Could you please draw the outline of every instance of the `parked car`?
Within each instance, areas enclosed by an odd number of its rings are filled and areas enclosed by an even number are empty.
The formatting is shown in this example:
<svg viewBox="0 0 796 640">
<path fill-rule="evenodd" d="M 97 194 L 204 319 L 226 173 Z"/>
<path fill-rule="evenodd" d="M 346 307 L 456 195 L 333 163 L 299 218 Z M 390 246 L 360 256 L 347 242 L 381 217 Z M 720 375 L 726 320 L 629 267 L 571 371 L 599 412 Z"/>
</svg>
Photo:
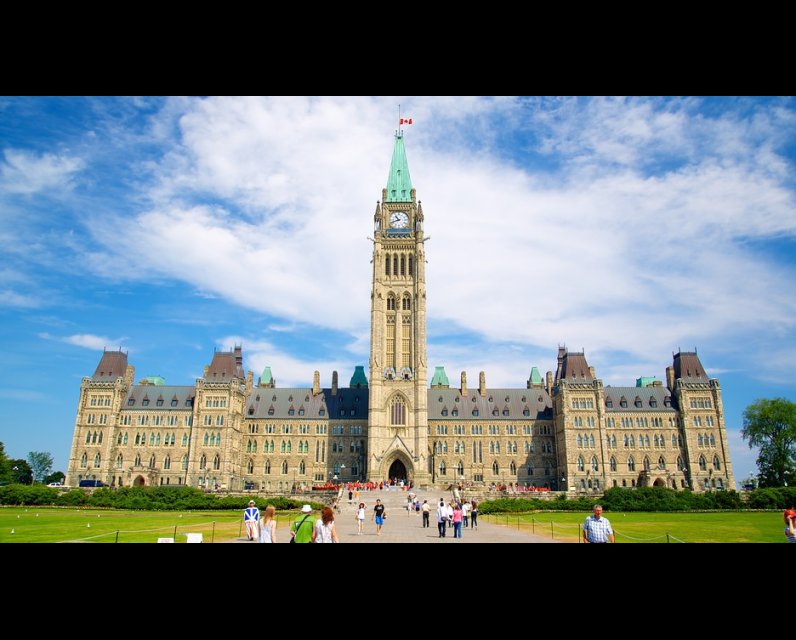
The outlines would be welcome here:
<svg viewBox="0 0 796 640">
<path fill-rule="evenodd" d="M 52 482 L 47 484 L 48 487 L 58 488 L 59 487 L 63 487 L 64 485 L 62 483 L 58 482 Z"/>
<path fill-rule="evenodd" d="M 79 480 L 79 487 L 102 487 L 106 486 L 102 481 L 98 480 L 89 479 Z"/>
</svg>

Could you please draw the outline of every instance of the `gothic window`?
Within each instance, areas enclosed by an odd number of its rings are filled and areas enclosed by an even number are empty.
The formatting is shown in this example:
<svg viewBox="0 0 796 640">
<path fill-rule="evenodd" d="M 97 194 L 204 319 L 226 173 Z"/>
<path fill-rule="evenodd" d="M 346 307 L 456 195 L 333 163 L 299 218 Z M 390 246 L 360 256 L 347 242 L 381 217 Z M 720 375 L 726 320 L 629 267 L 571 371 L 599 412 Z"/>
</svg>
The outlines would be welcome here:
<svg viewBox="0 0 796 640">
<path fill-rule="evenodd" d="M 123 458 L 122 454 L 119 454 L 116 459 L 116 468 L 118 469 L 122 469 L 123 465 Z"/>
<path fill-rule="evenodd" d="M 282 462 L 281 468 L 281 472 L 284 476 L 288 474 L 288 464 L 286 460 Z"/>
<path fill-rule="evenodd" d="M 390 276 L 390 267 L 391 261 L 390 254 L 388 253 L 386 254 L 385 255 L 385 274 L 386 276 Z"/>
<path fill-rule="evenodd" d="M 188 468 L 188 456 L 184 455 L 181 460 L 181 469 L 183 470 L 187 470 Z"/>
<path fill-rule="evenodd" d="M 715 446 L 715 439 L 714 435 L 711 434 L 709 438 L 710 444 L 710 446 Z"/>
<path fill-rule="evenodd" d="M 405 295 L 402 300 L 402 309 L 405 311 L 409 311 L 411 308 L 411 300 L 409 295 Z"/>
<path fill-rule="evenodd" d="M 616 458 L 612 456 L 610 459 L 609 463 L 610 471 L 612 472 L 616 472 L 617 470 L 617 463 Z"/>
<path fill-rule="evenodd" d="M 404 276 L 406 272 L 405 267 L 405 255 L 401 253 L 400 258 L 400 276 Z"/>
<path fill-rule="evenodd" d="M 80 464 L 81 468 L 86 468 L 87 466 L 87 454 L 84 452 L 81 458 Z"/>
<path fill-rule="evenodd" d="M 248 474 L 252 474 L 254 470 L 254 464 L 252 459 L 249 459 L 247 465 L 247 472 Z"/>
<path fill-rule="evenodd" d="M 492 471 L 493 475 L 498 475 L 499 473 L 499 467 L 497 461 L 494 461 L 492 465 Z"/>
<path fill-rule="evenodd" d="M 585 464 L 584 460 L 582 456 L 579 456 L 577 460 L 577 470 L 581 472 L 585 470 Z"/>
<path fill-rule="evenodd" d="M 658 462 L 658 469 L 661 470 L 665 470 L 665 461 L 663 457 L 664 456 L 660 456 Z"/>
<path fill-rule="evenodd" d="M 721 469 L 721 463 L 718 456 L 714 456 L 713 461 L 713 467 L 715 470 L 720 471 Z"/>
<path fill-rule="evenodd" d="M 199 468 L 204 470 L 207 466 L 207 461 L 206 456 L 207 455 L 203 454 L 200 458 Z"/>
<path fill-rule="evenodd" d="M 164 459 L 163 467 L 165 471 L 170 469 L 171 459 L 170 461 L 170 456 L 167 455 Z"/>
<path fill-rule="evenodd" d="M 138 467 L 141 466 L 141 459 L 140 454 L 135 455 L 134 466 Z"/>
<path fill-rule="evenodd" d="M 581 435 L 579 434 L 577 438 L 577 444 L 578 448 L 582 448 L 583 444 L 583 439 Z"/>
<path fill-rule="evenodd" d="M 87 432 L 86 437 L 85 443 L 88 444 L 92 443 L 91 442 L 91 432 Z"/>
<path fill-rule="evenodd" d="M 460 460 L 457 465 L 456 471 L 459 476 L 463 476 L 464 474 L 464 465 L 462 461 Z"/>
<path fill-rule="evenodd" d="M 216 454 L 213 461 L 213 469 L 215 470 L 219 470 L 220 468 L 220 457 Z"/>
<path fill-rule="evenodd" d="M 411 276 L 413 275 L 413 256 L 410 254 L 408 257 L 408 275 Z"/>
<path fill-rule="evenodd" d="M 439 474 L 444 476 L 445 474 L 446 476 L 446 467 L 445 462 L 441 460 L 439 466 Z"/>
<path fill-rule="evenodd" d="M 150 469 L 154 469 L 156 464 L 156 459 L 154 454 L 152 455 L 151 456 L 149 462 L 149 467 Z"/>
<path fill-rule="evenodd" d="M 635 463 L 634 459 L 631 455 L 628 459 L 627 463 L 628 467 L 628 471 L 633 472 L 635 471 Z"/>
<path fill-rule="evenodd" d="M 390 411 L 391 425 L 406 425 L 406 406 L 402 397 L 400 396 L 395 396 L 391 402 Z"/>
<path fill-rule="evenodd" d="M 299 465 L 299 469 L 298 471 L 299 475 L 305 475 L 306 469 L 305 462 L 302 460 Z"/>
<path fill-rule="evenodd" d="M 646 471 L 650 471 L 650 461 L 648 456 L 645 456 L 643 460 L 643 469 Z"/>
<path fill-rule="evenodd" d="M 396 276 L 398 275 L 398 262 L 399 262 L 397 253 L 396 255 L 395 253 L 393 256 L 393 275 Z"/>
<path fill-rule="evenodd" d="M 271 471 L 271 465 L 270 460 L 266 460 L 264 464 L 264 474 L 266 475 L 270 475 Z"/>
<path fill-rule="evenodd" d="M 395 311 L 396 307 L 396 301 L 395 296 L 391 293 L 389 293 L 387 299 L 387 310 L 390 311 Z"/>
<path fill-rule="evenodd" d="M 591 460 L 591 469 L 594 471 L 598 471 L 598 461 L 597 459 L 594 455 Z"/>
</svg>

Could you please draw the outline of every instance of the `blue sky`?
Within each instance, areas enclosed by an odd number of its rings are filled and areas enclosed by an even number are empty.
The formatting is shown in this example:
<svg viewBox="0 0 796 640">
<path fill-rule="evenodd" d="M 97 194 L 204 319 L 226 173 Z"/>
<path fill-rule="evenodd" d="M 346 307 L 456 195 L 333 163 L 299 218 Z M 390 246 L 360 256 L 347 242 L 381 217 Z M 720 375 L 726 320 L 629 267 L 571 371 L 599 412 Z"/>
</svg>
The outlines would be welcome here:
<svg viewBox="0 0 796 640">
<path fill-rule="evenodd" d="M 162 374 L 170 384 L 192 384 L 216 349 L 243 343 L 246 369 L 271 367 L 278 385 L 310 385 L 315 368 L 326 386 L 335 368 L 347 382 L 356 364 L 368 364 L 371 217 L 387 178 L 398 102 L 415 123 L 405 130 L 410 172 L 427 220 L 429 366 L 444 364 L 452 382 L 465 369 L 472 381 L 484 369 L 488 386 L 523 386 L 532 366 L 553 370 L 558 344 L 581 350 L 606 384 L 629 385 L 640 375 L 663 377 L 674 351 L 697 348 L 707 372 L 721 380 L 734 469 L 739 480 L 754 469 L 754 453 L 739 439 L 743 408 L 758 397 L 796 397 L 792 364 L 796 359 L 796 103 L 793 98 L 34 98 L 0 98 L 0 383 L 0 439 L 15 458 L 34 450 L 51 450 L 60 469 L 66 469 L 81 377 L 92 374 L 104 347 L 127 349 L 137 377 Z"/>
</svg>

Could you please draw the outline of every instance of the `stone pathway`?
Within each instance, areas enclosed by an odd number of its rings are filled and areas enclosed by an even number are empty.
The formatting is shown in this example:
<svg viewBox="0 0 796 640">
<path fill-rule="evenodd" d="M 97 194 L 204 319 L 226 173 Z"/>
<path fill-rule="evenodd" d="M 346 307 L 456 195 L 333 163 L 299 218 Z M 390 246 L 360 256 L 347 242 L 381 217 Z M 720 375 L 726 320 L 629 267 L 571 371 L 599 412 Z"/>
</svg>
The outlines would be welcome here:
<svg viewBox="0 0 796 640">
<path fill-rule="evenodd" d="M 490 543 L 557 543 L 561 541 L 500 525 L 485 522 L 480 519 L 477 528 L 462 528 L 462 539 L 454 539 L 452 527 L 448 529 L 445 538 L 439 538 L 436 520 L 436 507 L 441 497 L 450 500 L 450 492 L 438 491 L 416 491 L 421 503 L 426 499 L 432 507 L 429 528 L 422 528 L 422 513 L 413 511 L 408 515 L 406 509 L 407 493 L 398 490 L 384 491 L 362 491 L 359 498 L 367 507 L 364 531 L 362 535 L 357 535 L 356 504 L 349 505 L 345 491 L 340 506 L 340 512 L 335 514 L 338 536 L 341 543 L 429 543 L 435 544 Z M 372 520 L 374 507 L 377 497 L 385 505 L 387 517 L 380 536 L 376 536 L 376 526 Z M 295 516 L 291 513 L 290 518 L 278 517 L 277 536 L 279 543 L 287 543 L 290 537 L 288 523 L 292 523 Z M 246 538 L 236 538 L 227 542 L 247 542 Z M 313 521 L 317 520 L 318 514 L 312 514 Z"/>
</svg>

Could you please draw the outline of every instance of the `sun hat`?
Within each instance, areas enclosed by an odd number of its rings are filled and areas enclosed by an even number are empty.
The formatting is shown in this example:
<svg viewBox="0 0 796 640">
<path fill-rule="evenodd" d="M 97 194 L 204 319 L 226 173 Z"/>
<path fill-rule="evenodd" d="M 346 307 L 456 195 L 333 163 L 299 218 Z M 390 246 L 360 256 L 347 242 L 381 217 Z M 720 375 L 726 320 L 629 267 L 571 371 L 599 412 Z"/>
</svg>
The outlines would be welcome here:
<svg viewBox="0 0 796 640">
<path fill-rule="evenodd" d="M 312 509 L 310 505 L 305 504 L 305 505 L 302 506 L 301 511 L 303 513 L 311 513 Z"/>
<path fill-rule="evenodd" d="M 254 505 L 255 503 L 255 501 L 254 500 L 250 500 L 248 504 L 250 505 Z"/>
</svg>

